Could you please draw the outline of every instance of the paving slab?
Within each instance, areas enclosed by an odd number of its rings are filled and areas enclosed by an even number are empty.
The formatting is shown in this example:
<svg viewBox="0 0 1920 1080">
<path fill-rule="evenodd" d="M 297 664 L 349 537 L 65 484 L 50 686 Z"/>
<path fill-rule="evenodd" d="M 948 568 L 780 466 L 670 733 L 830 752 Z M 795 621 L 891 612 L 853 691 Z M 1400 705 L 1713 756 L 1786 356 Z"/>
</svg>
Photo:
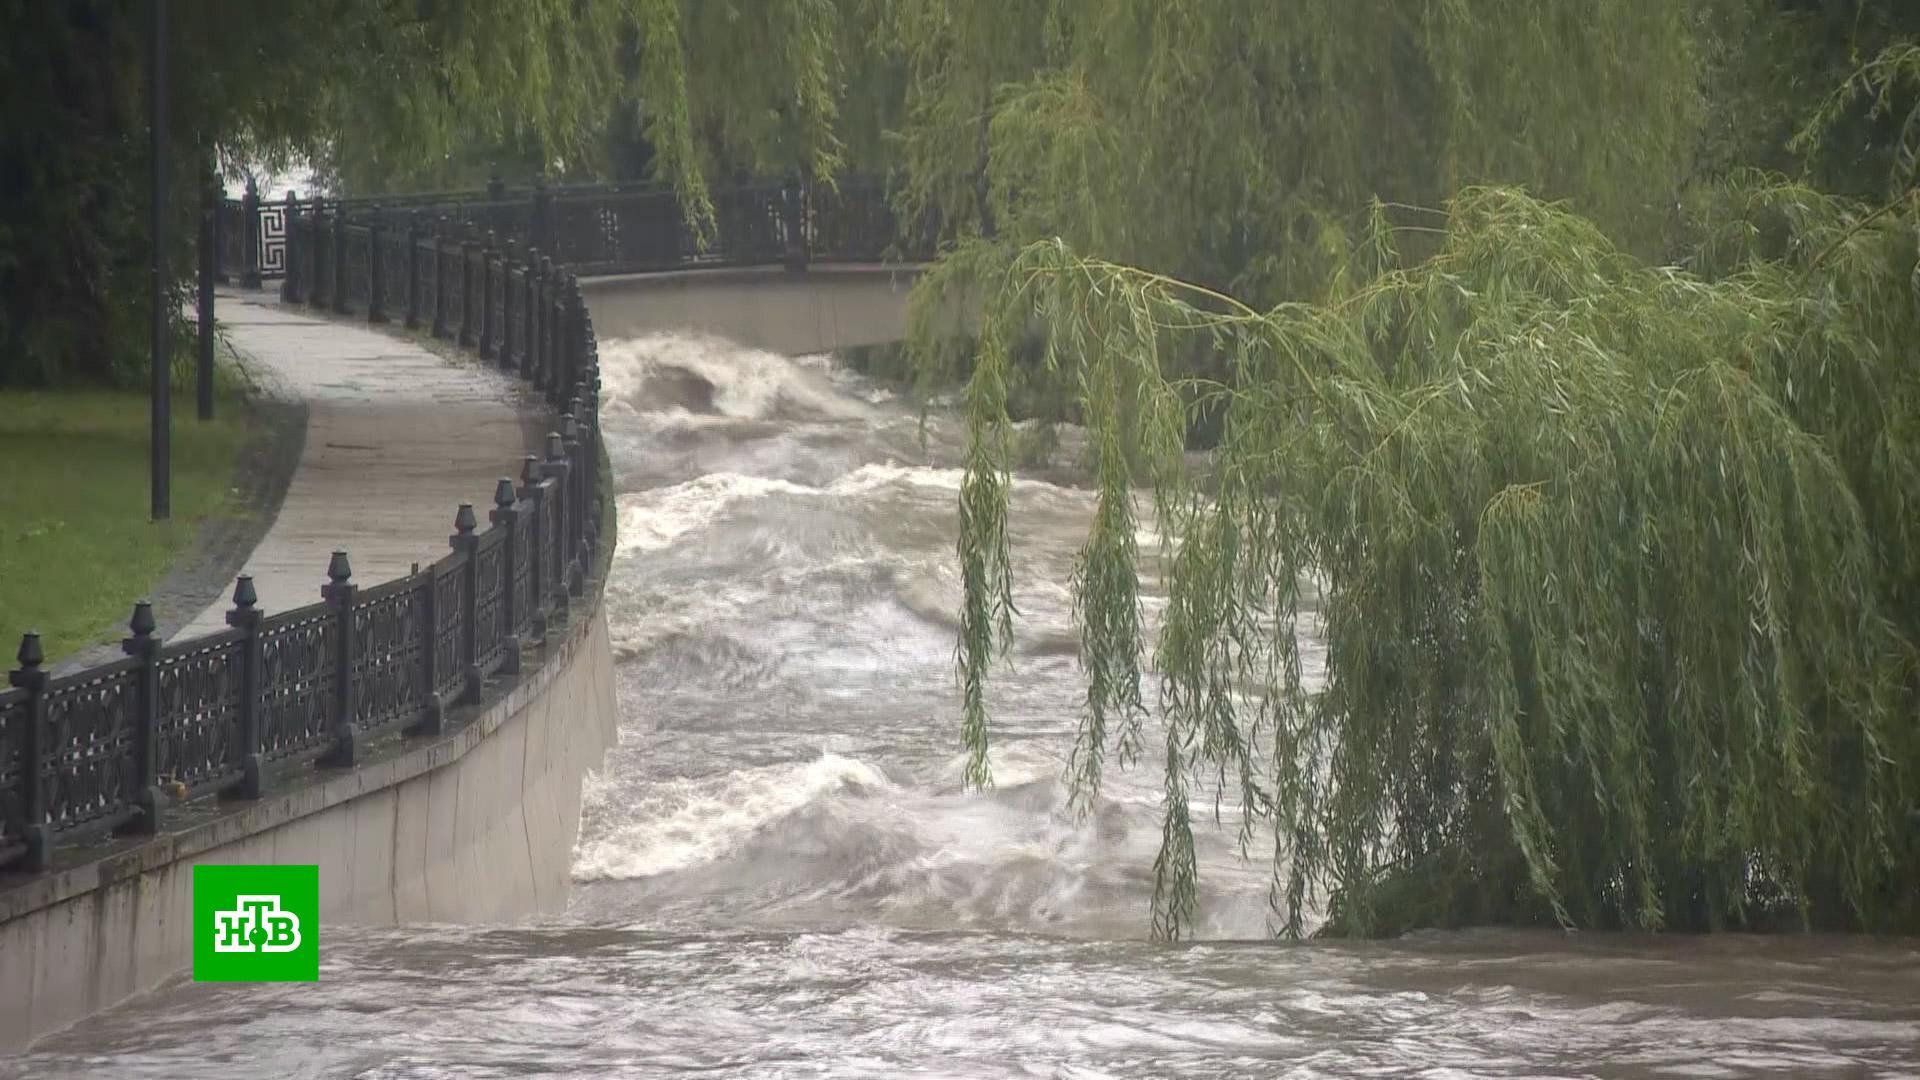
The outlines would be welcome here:
<svg viewBox="0 0 1920 1080">
<path fill-rule="evenodd" d="M 265 292 L 223 290 L 216 296 L 221 327 L 255 378 L 269 381 L 276 396 L 305 405 L 306 431 L 302 453 L 273 522 L 238 572 L 252 575 L 262 609 L 270 613 L 318 602 L 332 550 L 348 551 L 356 584 L 369 587 L 444 556 L 458 503 L 473 502 L 483 525 L 497 477 L 518 474 L 518 461 L 536 445 L 545 422 L 543 409 L 517 380 L 469 358 L 438 355 L 406 335 L 314 314 Z M 179 629 L 176 638 L 224 630 L 229 603 L 223 596 Z"/>
</svg>

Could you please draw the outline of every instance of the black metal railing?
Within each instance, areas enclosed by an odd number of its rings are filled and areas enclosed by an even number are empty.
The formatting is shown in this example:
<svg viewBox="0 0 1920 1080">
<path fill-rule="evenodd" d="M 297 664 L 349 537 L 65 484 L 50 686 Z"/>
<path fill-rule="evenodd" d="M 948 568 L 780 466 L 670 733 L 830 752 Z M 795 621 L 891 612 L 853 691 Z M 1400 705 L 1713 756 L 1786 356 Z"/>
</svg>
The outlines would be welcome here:
<svg viewBox="0 0 1920 1080">
<path fill-rule="evenodd" d="M 53 849 L 115 832 L 151 833 L 162 825 L 169 805 L 201 795 L 258 798 L 265 769 L 353 765 L 366 740 L 395 732 L 426 735 L 442 731 L 450 708 L 477 701 L 488 676 L 518 671 L 522 648 L 540 643 L 585 585 L 597 557 L 600 513 L 597 345 L 573 273 L 449 235 L 470 221 L 420 237 L 417 227 L 389 240 L 381 223 L 355 224 L 347 211 L 287 204 L 284 292 L 288 299 L 380 320 L 389 312 L 417 322 L 423 307 L 438 311 L 440 333 L 475 347 L 497 335 L 496 362 L 530 377 L 554 408 L 555 424 L 541 454 L 526 458 L 518 479 L 500 479 L 484 527 L 469 504 L 458 508 L 446 557 L 404 577 L 361 589 L 344 550 L 330 560 L 319 603 L 270 615 L 260 612 L 251 579 L 238 579 L 225 632 L 163 645 L 149 604 L 136 604 L 122 659 L 58 678 L 48 675 L 38 634 L 25 634 L 0 702 L 0 866 L 32 872 L 44 869 Z M 261 264 L 247 261 L 241 280 L 251 280 Z M 541 332 L 521 339 L 513 331 L 530 324 Z M 230 219 L 221 224 L 231 236 L 245 227 Z"/>
<path fill-rule="evenodd" d="M 580 382 L 567 412 L 542 457 L 529 458 L 521 483 L 500 479 L 487 529 L 480 529 L 471 504 L 456 513 L 449 555 L 421 570 L 364 590 L 355 585 L 347 553 L 334 553 L 319 603 L 271 615 L 260 613 L 250 577 L 238 579 L 226 631 L 173 644 L 160 644 L 149 604 L 136 604 L 123 659 L 59 678 L 48 678 L 37 634 L 24 635 L 7 691 L 0 692 L 0 860 L 28 871 L 43 869 L 52 847 L 115 831 L 152 833 L 172 802 L 217 792 L 240 798 L 259 797 L 263 768 L 296 760 L 336 767 L 353 765 L 364 740 L 387 733 L 438 734 L 450 707 L 477 701 L 487 676 L 518 671 L 521 648 L 542 642 L 552 621 L 583 588 L 596 555 L 599 500 L 593 382 Z M 596 376 L 591 336 L 575 332 L 569 345 L 584 375 Z"/>
</svg>

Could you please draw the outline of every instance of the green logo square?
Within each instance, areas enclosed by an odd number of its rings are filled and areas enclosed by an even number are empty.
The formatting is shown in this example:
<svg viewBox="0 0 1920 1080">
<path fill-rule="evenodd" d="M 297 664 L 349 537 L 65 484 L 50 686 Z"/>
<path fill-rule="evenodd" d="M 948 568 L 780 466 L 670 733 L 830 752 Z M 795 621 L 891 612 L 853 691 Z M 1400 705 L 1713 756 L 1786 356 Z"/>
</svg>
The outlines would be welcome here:
<svg viewBox="0 0 1920 1080">
<path fill-rule="evenodd" d="M 290 982 L 318 980 L 318 866 L 240 865 L 197 865 L 193 868 L 194 946 L 193 978 L 197 982 Z"/>
</svg>

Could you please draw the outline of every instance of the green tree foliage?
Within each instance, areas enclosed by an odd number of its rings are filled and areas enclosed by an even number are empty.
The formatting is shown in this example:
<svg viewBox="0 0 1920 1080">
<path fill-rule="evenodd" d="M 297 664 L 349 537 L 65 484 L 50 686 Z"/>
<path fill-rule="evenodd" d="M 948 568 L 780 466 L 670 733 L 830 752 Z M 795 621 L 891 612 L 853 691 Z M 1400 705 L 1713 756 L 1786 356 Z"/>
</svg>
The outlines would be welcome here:
<svg viewBox="0 0 1920 1080">
<path fill-rule="evenodd" d="M 1920 98 L 1920 86 L 1881 83 L 1870 101 L 1858 92 L 1868 85 L 1874 68 L 1897 67 L 1895 44 L 1920 36 L 1920 6 L 1886 0 L 1711 0 L 1701 5 L 1696 35 L 1703 44 L 1702 87 L 1707 109 L 1694 165 L 1698 178 L 1719 181 L 1738 169 L 1750 167 L 1800 174 L 1824 190 L 1868 198 L 1882 197 L 1901 151 L 1898 130 Z M 1816 105 L 1824 100 L 1816 137 L 1803 137 Z"/>
<path fill-rule="evenodd" d="M 1877 129 L 1863 144 L 1867 151 L 1859 155 L 1869 167 L 1885 162 L 1887 192 L 1897 201 L 1920 184 L 1920 39 L 1893 44 L 1849 77 L 1843 85 L 1825 100 L 1791 145 L 1804 149 L 1815 160 L 1832 155 L 1847 135 L 1846 129 L 1863 123 Z M 1856 163 L 1854 174 L 1863 172 Z"/>
<path fill-rule="evenodd" d="M 174 267 L 187 273 L 204 174 L 216 160 L 256 162 L 302 155 L 326 159 L 336 173 L 362 183 L 368 175 L 433 178 L 462 146 L 477 139 L 516 139 L 537 159 L 566 161 L 586 156 L 597 146 L 608 100 L 619 84 L 613 46 L 635 0 L 478 0 L 456 4 L 376 2 L 265 7 L 236 0 L 173 4 L 170 49 Z M 0 146 L 0 382 L 111 381 L 137 367 L 144 337 L 147 249 L 145 44 L 148 6 L 131 0 L 67 0 L 0 7 L 0 113 L 9 136 Z"/>
<path fill-rule="evenodd" d="M 842 59 L 850 50 L 841 9 L 828 0 L 640 0 L 638 68 L 635 97 L 644 120 L 643 131 L 656 152 L 656 171 L 679 190 L 690 216 L 703 233 L 713 220 L 706 185 L 708 175 L 812 174 L 830 182 L 842 163 L 836 127 L 843 85 Z"/>
<path fill-rule="evenodd" d="M 1221 783 L 1272 836 L 1280 905 L 1293 932 L 1330 896 L 1343 927 L 1361 932 L 1492 919 L 1632 927 L 1754 925 L 1791 911 L 1820 926 L 1915 926 L 1920 860 L 1905 814 L 1920 774 L 1914 728 L 1920 380 L 1906 347 L 1920 330 L 1920 298 L 1912 285 L 1920 223 L 1789 185 L 1753 183 L 1733 193 L 1697 272 L 1651 266 L 1624 253 L 1583 217 L 1506 189 L 1468 190 L 1449 205 L 1438 252 L 1408 268 L 1390 268 L 1328 302 L 1253 310 L 1214 292 L 1042 243 L 1018 256 L 994 305 L 967 402 L 974 443 L 962 496 L 968 738 L 984 764 L 984 696 L 972 690 L 1008 633 L 1006 381 L 1011 330 L 1037 318 L 1054 329 L 1044 362 L 1072 373 L 1094 447 L 1100 500 L 1076 581 L 1089 689 L 1074 778 L 1097 788 L 1102 754 L 1144 746 L 1141 656 L 1158 672 L 1168 809 L 1155 927 L 1176 935 L 1192 918 L 1195 874 L 1190 804 L 1209 782 Z M 1136 483 L 1147 486 L 1155 528 L 1169 538 L 1164 625 L 1152 643 L 1141 614 L 1141 559 L 1134 547 Z M 1223 401 L 1224 434 L 1202 476 L 1182 464 L 1183 398 Z M 1175 343 L 1196 338 L 1231 358 L 1227 379 L 1183 387 L 1160 363 Z M 1325 688 L 1304 684 L 1297 632 L 1311 622 L 1327 646 Z M 1370 245 L 1387 253 L 1394 226 L 1377 211 Z M 1126 441 L 1148 448 L 1141 470 L 1114 449 Z"/>
<path fill-rule="evenodd" d="M 1317 295 L 1346 256 L 1368 197 L 1433 206 L 1463 185 L 1499 178 L 1565 198 L 1621 235 L 1644 235 L 1676 195 L 1697 108 L 1695 60 L 1683 5 L 1626 0 L 1600 5 L 1481 0 L 1413 5 L 1382 0 L 1293 4 L 1284 19 L 1256 0 L 1056 0 L 983 10 L 931 0 L 899 0 L 884 26 L 908 64 L 908 120 L 901 133 L 909 209 L 934 204 L 958 234 L 992 234 L 1020 242 L 1058 235 L 1073 246 L 1268 301 Z"/>
</svg>

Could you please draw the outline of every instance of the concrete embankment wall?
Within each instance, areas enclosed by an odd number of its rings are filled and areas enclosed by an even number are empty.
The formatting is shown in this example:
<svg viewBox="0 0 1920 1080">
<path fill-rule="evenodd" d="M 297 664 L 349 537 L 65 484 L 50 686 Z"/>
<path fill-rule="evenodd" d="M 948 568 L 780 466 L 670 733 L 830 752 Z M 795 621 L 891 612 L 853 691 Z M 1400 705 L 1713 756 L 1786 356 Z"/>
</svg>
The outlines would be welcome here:
<svg viewBox="0 0 1920 1080">
<path fill-rule="evenodd" d="M 204 822 L 94 862 L 54 871 L 0 894 L 0 1053 L 18 1052 L 30 1042 L 191 968 L 192 867 L 197 864 L 313 864 L 319 867 L 322 958 L 328 926 L 503 921 L 564 908 L 580 814 L 582 777 L 599 764 L 618 731 L 613 664 L 603 610 L 592 596 L 576 602 L 574 624 L 525 657 L 526 675 L 456 731 L 368 763 L 222 812 Z"/>
</svg>

